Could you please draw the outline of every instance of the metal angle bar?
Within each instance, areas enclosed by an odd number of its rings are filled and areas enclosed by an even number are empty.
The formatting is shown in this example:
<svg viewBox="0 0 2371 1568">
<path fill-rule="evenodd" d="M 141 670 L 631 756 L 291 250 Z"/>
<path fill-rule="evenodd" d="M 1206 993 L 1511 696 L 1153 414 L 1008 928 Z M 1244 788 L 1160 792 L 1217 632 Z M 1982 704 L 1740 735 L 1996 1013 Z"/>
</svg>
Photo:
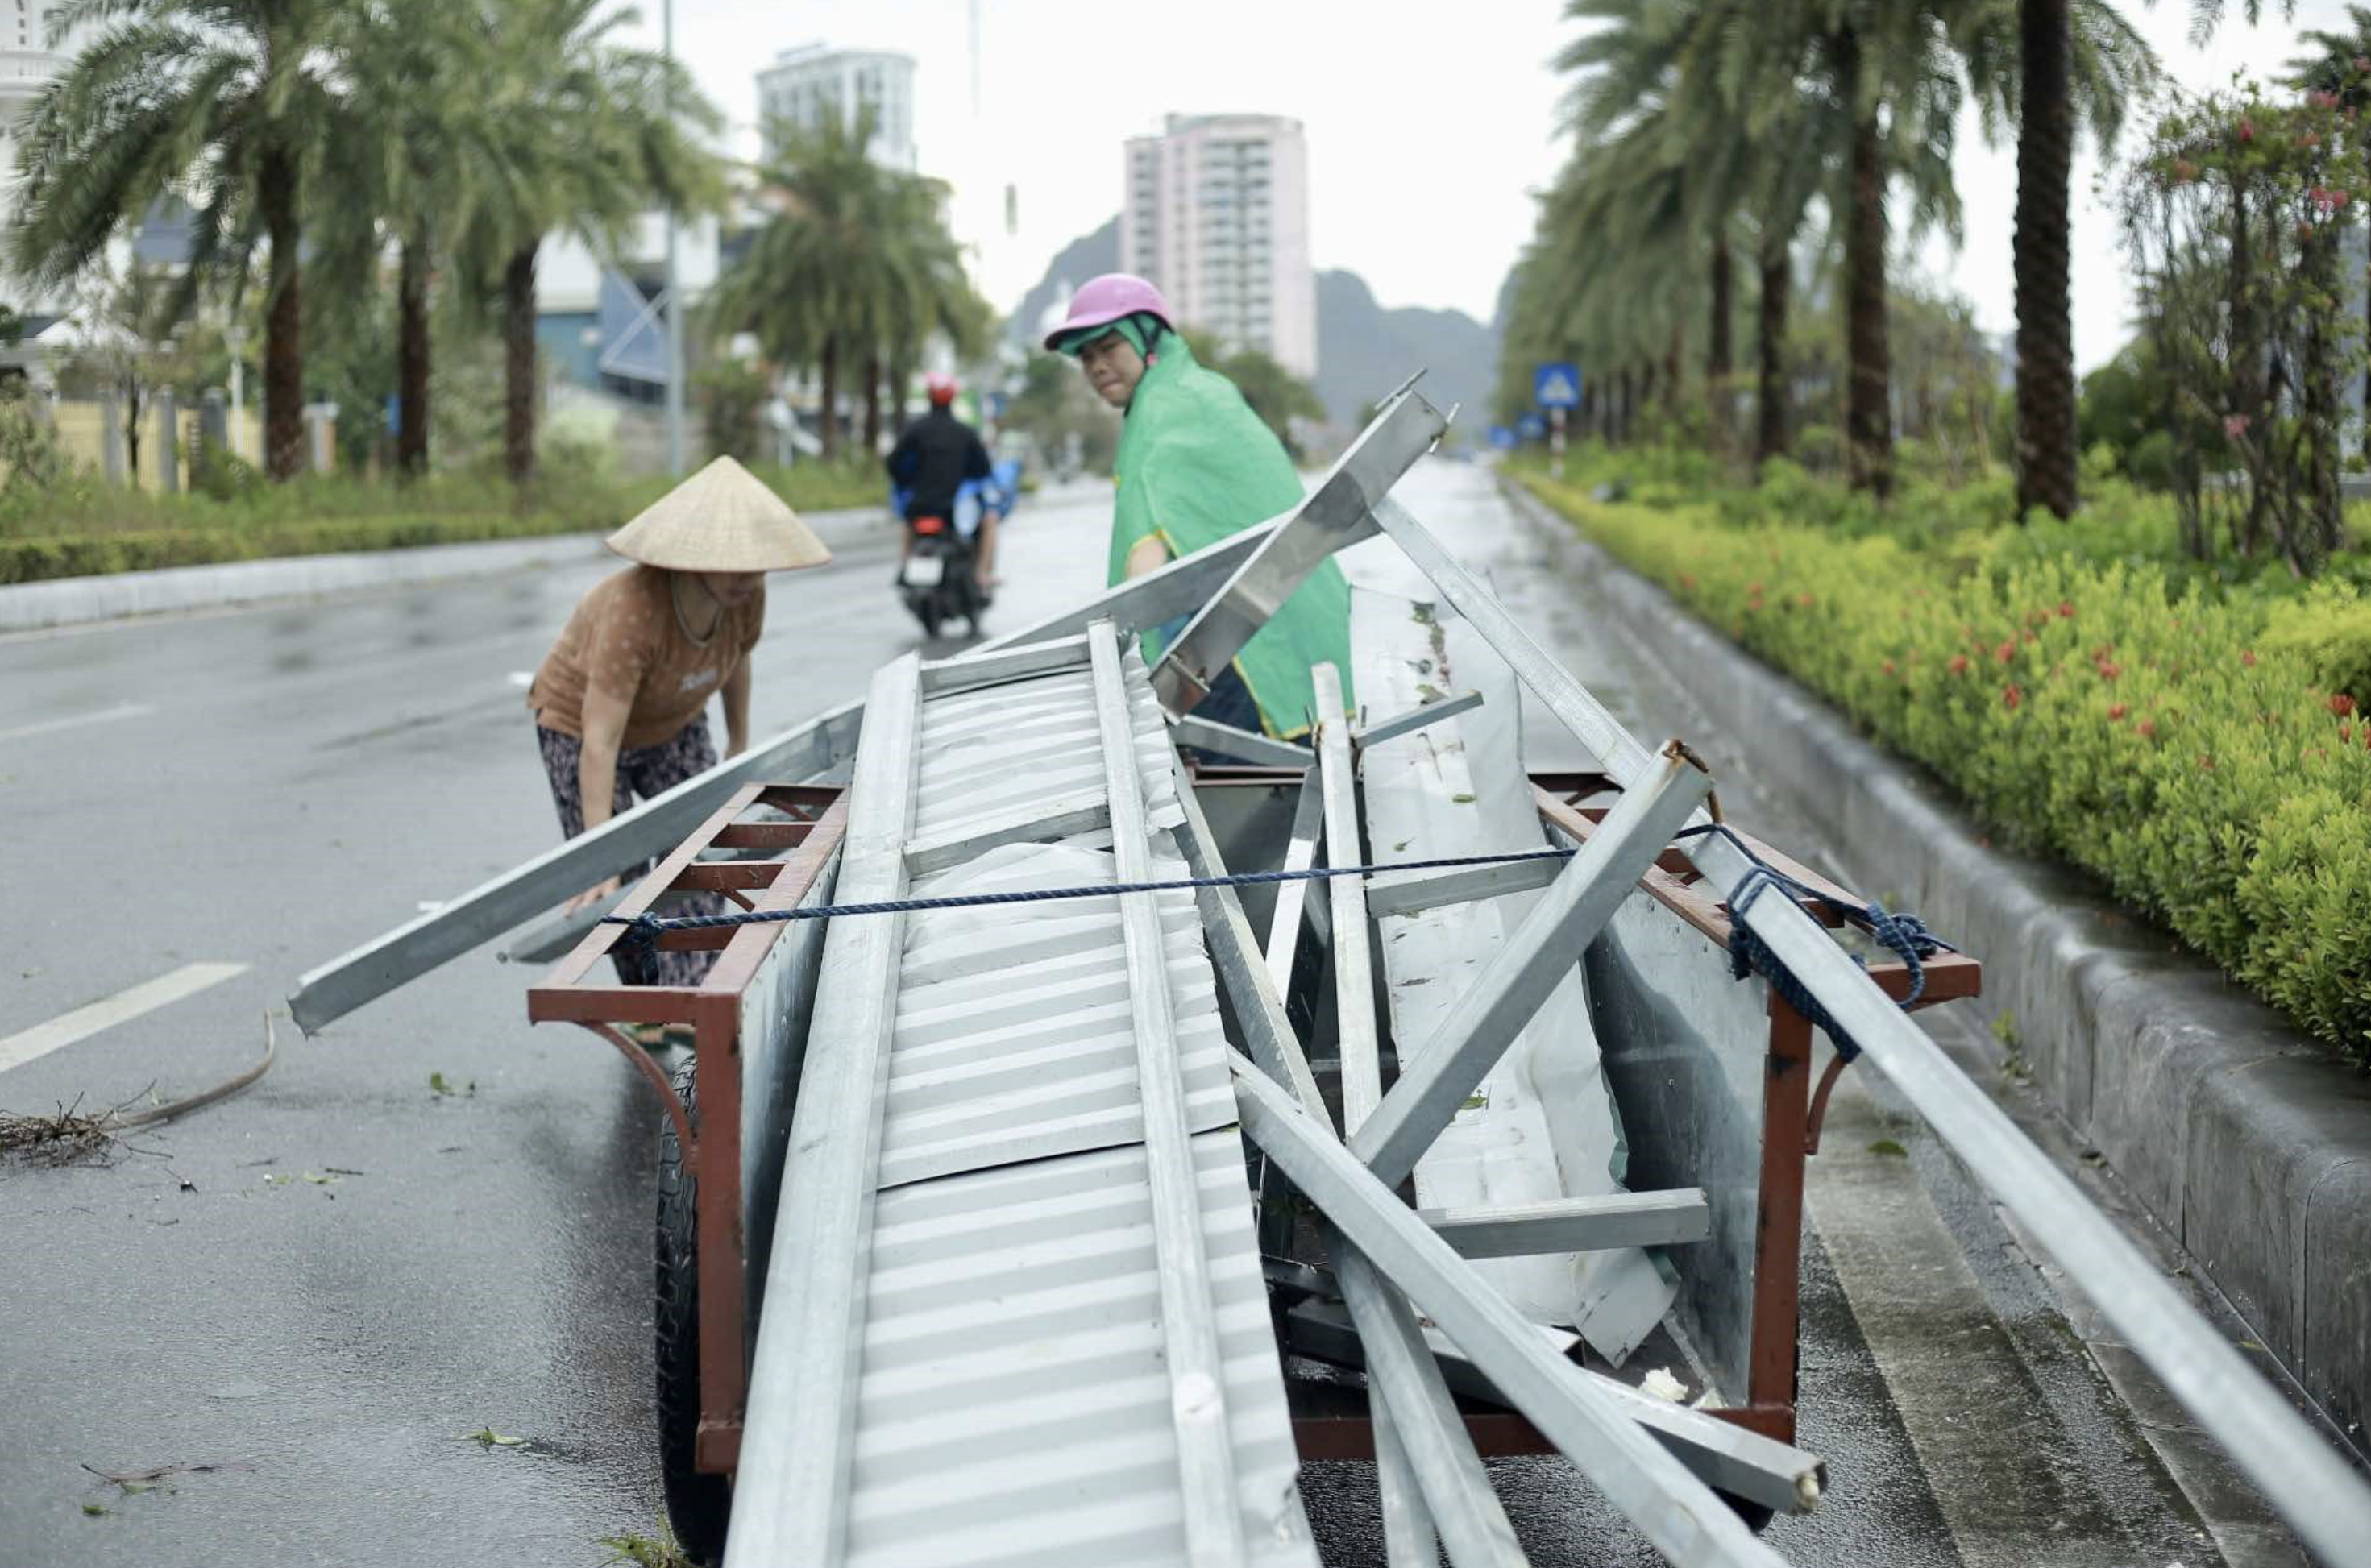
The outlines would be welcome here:
<svg viewBox="0 0 2371 1568">
<path fill-rule="evenodd" d="M 1141 575 L 1127 580 L 1078 606 L 1056 614 L 1028 627 L 988 640 L 966 652 L 971 658 L 1081 634 L 1096 619 L 1112 619 L 1118 634 L 1131 634 L 1195 612 L 1268 539 L 1295 514 L 1288 512 Z"/>
<path fill-rule="evenodd" d="M 918 878 L 965 861 L 988 849 L 1010 844 L 1037 842 L 1104 827 L 1110 822 L 1109 803 L 1103 789 L 1075 791 L 1049 801 L 1030 801 L 987 820 L 976 819 L 926 837 L 914 838 L 904 850 L 908 875 Z"/>
<path fill-rule="evenodd" d="M 1447 718 L 1484 705 L 1484 696 L 1479 690 L 1468 690 L 1455 696 L 1428 702 L 1352 732 L 1350 738 L 1353 748 L 1362 748 L 1410 733 Z"/>
<path fill-rule="evenodd" d="M 1806 1513 L 1816 1505 L 1825 1487 L 1825 1463 L 1815 1455 L 1768 1437 L 1712 1412 L 1653 1397 L 1609 1377 L 1584 1370 L 1583 1376 L 1611 1398 L 1706 1483 L 1741 1499 L 1789 1514 Z M 1299 1354 L 1356 1368 L 1367 1366 L 1366 1346 L 1343 1303 L 1304 1298 L 1289 1308 L 1285 1320 L 1288 1344 Z M 1504 1408 L 1513 1408 L 1509 1398 L 1439 1331 L 1427 1328 L 1422 1336 L 1451 1390 Z M 1576 1333 L 1534 1324 L 1533 1328 L 1551 1354 L 1565 1359 L 1580 1341 Z"/>
<path fill-rule="evenodd" d="M 832 709 L 590 830 L 304 974 L 288 998 L 292 1017 L 309 1034 L 387 992 L 555 906 L 573 894 L 672 849 L 734 791 L 751 780 L 807 778 L 836 767 L 851 754 L 863 706 L 853 701 Z"/>
<path fill-rule="evenodd" d="M 1745 923 L 1816 997 L 1942 1140 L 2028 1228 L 2206 1432 L 2229 1451 L 2288 1524 L 2327 1562 L 2346 1562 L 2371 1535 L 2371 1487 L 2198 1312 L 2178 1296 L 2148 1261 L 1792 900 L 1763 898 L 1750 905 Z M 1416 519 L 1386 497 L 1374 510 L 1381 526 L 1616 781 L 1630 785 L 1651 763 L 1651 755 L 1575 676 L 1562 668 Z M 1750 867 L 1744 853 L 1717 834 L 1691 841 L 1689 858 L 1718 888 L 1734 888 Z"/>
<path fill-rule="evenodd" d="M 1165 710 L 1180 714 L 1199 704 L 1213 681 L 1309 576 L 1336 550 L 1373 535 L 1370 509 L 1440 436 L 1447 425 L 1440 413 L 1412 389 L 1405 388 L 1392 398 L 1285 525 L 1266 539 L 1196 615 L 1167 650 L 1153 674 L 1154 690 Z"/>
<path fill-rule="evenodd" d="M 1391 1414 L 1389 1401 L 1379 1395 L 1371 1399 L 1370 1423 L 1377 1477 L 1386 1568 L 1439 1568 L 1438 1533 L 1425 1503 L 1421 1485 Z"/>
<path fill-rule="evenodd" d="M 809 1036 L 829 1047 L 807 1052 L 791 1127 L 781 1190 L 796 1196 L 777 1217 L 767 1300 L 756 1346 L 727 1551 L 727 1564 L 838 1563 L 844 1555 L 866 1292 L 892 1027 L 906 917 L 896 914 L 831 923 Z M 903 841 L 909 830 L 918 767 L 919 660 L 909 654 L 874 674 L 855 769 L 838 895 L 850 902 L 895 901 L 907 886 Z"/>
<path fill-rule="evenodd" d="M 1535 890 L 1549 885 L 1565 867 L 1564 859 L 1544 856 L 1536 859 L 1431 871 L 1383 872 L 1367 878 L 1368 908 L 1375 917 L 1412 915 L 1437 906 Z"/>
<path fill-rule="evenodd" d="M 1242 1564 L 1246 1551 L 1223 1390 L 1224 1367 L 1219 1343 L 1157 895 L 1140 894 L 1119 896 L 1142 1111 L 1173 1424 L 1178 1444 L 1188 1561 L 1197 1568 Z M 1103 620 L 1089 628 L 1095 705 L 1104 756 L 1116 881 L 1150 881 L 1151 862 L 1128 700 L 1114 627 Z"/>
<path fill-rule="evenodd" d="M 1524 1560 L 1509 1520 L 1404 1298 L 1379 1276 L 1362 1254 L 1328 1229 L 1328 1251 L 1362 1339 L 1370 1345 L 1370 1410 L 1377 1435 L 1378 1481 L 1385 1521 L 1400 1525 L 1394 1564 L 1428 1553 L 1436 1528 L 1460 1568 L 1479 1564 L 1521 1564 Z M 1362 883 L 1354 877 L 1336 877 L 1328 882 L 1344 1130 L 1354 1134 L 1375 1111 L 1382 1099 L 1380 1035 L 1375 1013 L 1371 951 Z M 1329 864 L 1361 864 L 1361 835 L 1348 724 L 1338 669 L 1323 662 L 1311 670 L 1321 718 L 1317 734 L 1317 767 Z"/>
<path fill-rule="evenodd" d="M 1324 1100 L 1284 1012 L 1280 986 L 1272 979 L 1234 887 L 1207 887 L 1197 890 L 1197 904 L 1214 967 L 1254 1055 L 1278 1081 L 1287 1084 L 1299 1098 L 1323 1113 Z M 1172 755 L 1185 821 L 1174 834 L 1174 841 L 1196 879 L 1224 876 L 1228 871 L 1183 763 Z"/>
<path fill-rule="evenodd" d="M 1421 1517 L 1440 1535 L 1457 1568 L 1523 1564 L 1527 1559 L 1408 1302 L 1360 1251 L 1329 1225 L 1326 1239 L 1347 1305 L 1355 1323 L 1370 1380 L 1371 1408 L 1377 1436 L 1378 1478 L 1387 1523 L 1395 1511 Z M 1406 1471 L 1395 1476 L 1384 1464 L 1383 1439 L 1387 1425 Z M 1420 1495 L 1420 1510 L 1394 1494 L 1413 1480 Z"/>
<path fill-rule="evenodd" d="M 1528 1021 L 1568 973 L 1710 788 L 1710 778 L 1673 748 L 1662 756 L 1659 772 L 1629 788 L 1605 820 L 1444 1018 L 1419 1053 L 1404 1053 L 1400 1076 L 1371 1120 L 1351 1137 L 1351 1147 L 1391 1185 L 1403 1180 Z"/>
<path fill-rule="evenodd" d="M 1297 879 L 1278 883 L 1266 949 L 1266 965 L 1276 990 L 1280 996 L 1290 988 L 1309 885 L 1308 880 Z M 1288 871 L 1306 871 L 1314 866 L 1324 826 L 1322 773 L 1313 767 L 1303 773 L 1291 830 L 1281 869 Z"/>
<path fill-rule="evenodd" d="M 1709 1235 L 1709 1206 L 1703 1188 L 1624 1193 L 1520 1205 L 1418 1210 L 1420 1216 L 1462 1255 L 1470 1259 L 1549 1254 L 1654 1245 L 1675 1245 L 1704 1241 Z"/>
<path fill-rule="evenodd" d="M 1172 738 L 1175 744 L 1193 746 L 1260 766 L 1304 767 L 1311 762 L 1308 750 L 1283 741 L 1189 714 L 1170 720 Z"/>
<path fill-rule="evenodd" d="M 1326 893 L 1333 932 L 1331 953 L 1335 992 L 1344 1135 L 1355 1135 L 1382 1101 L 1379 1033 L 1373 1002 L 1372 955 L 1361 879 L 1350 875 L 1326 878 Z M 1317 735 L 1317 764 L 1328 864 L 1337 868 L 1363 864 L 1353 767 L 1339 673 L 1331 663 L 1312 666 L 1313 689 L 1321 712 Z"/>
<path fill-rule="evenodd" d="M 1737 1516 L 1574 1365 L 1550 1350 L 1532 1325 L 1405 1205 L 1394 1192 L 1246 1058 L 1232 1058 L 1238 1106 L 1245 1130 L 1341 1233 L 1467 1354 L 1533 1425 L 1572 1460 L 1670 1562 L 1694 1568 L 1783 1568 L 1775 1553 L 1752 1536 Z"/>
<path fill-rule="evenodd" d="M 936 696 L 989 685 L 1084 667 L 1089 660 L 1083 635 L 1027 644 L 984 653 L 972 651 L 945 660 L 925 662 L 921 666 L 921 688 L 926 695 Z"/>
</svg>

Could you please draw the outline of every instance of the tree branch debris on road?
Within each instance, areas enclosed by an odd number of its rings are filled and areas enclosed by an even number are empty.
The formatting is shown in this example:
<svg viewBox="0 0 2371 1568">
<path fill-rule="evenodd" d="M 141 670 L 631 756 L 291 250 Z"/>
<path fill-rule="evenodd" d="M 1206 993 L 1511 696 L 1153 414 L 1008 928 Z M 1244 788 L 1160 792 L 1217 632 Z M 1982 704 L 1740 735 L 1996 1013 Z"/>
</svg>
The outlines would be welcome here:
<svg viewBox="0 0 2371 1568">
<path fill-rule="evenodd" d="M 221 1101 L 252 1085 L 267 1073 L 276 1058 L 276 1038 L 271 1012 L 264 1013 L 265 1052 L 258 1063 L 219 1084 L 180 1099 L 133 1110 L 138 1096 L 96 1114 L 80 1113 L 80 1096 L 71 1105 L 60 1103 L 53 1114 L 31 1114 L 0 1112 L 0 1156 L 18 1155 L 53 1166 L 111 1158 L 126 1130 L 160 1124 Z"/>
</svg>

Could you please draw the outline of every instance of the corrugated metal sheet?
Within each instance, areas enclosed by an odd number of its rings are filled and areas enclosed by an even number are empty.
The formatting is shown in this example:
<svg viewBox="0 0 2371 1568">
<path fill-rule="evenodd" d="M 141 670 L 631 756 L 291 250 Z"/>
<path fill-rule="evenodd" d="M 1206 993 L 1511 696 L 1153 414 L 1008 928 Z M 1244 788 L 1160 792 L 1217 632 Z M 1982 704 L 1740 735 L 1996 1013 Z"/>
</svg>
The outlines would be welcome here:
<svg viewBox="0 0 2371 1568">
<path fill-rule="evenodd" d="M 1139 1144 L 903 1186 L 878 1200 L 859 1411 L 854 1493 L 849 1505 L 849 1562 L 868 1568 L 1009 1565 L 1095 1568 L 1185 1561 L 1183 1505 L 1159 1310 L 1159 1276 L 1145 1152 Z M 1296 1490 L 1297 1463 L 1255 1239 L 1240 1136 L 1229 1127 L 1193 1139 L 1225 1377 L 1224 1389 L 1252 1563 L 1313 1567 L 1316 1561 Z"/>
<path fill-rule="evenodd" d="M 1093 1568 L 1185 1562 L 1185 1506 L 1162 1327 L 1161 1282 L 1120 917 L 1114 904 L 1084 901 L 914 913 L 908 917 L 891 1050 L 858 1383 L 853 1482 L 846 1501 L 847 1562 L 884 1568 L 1021 1564 Z M 1191 894 L 1159 900 L 1249 1562 L 1313 1568 L 1316 1559 L 1295 1485 L 1297 1460 L 1258 1255 L 1215 989 Z M 941 839 L 1104 785 L 1090 677 L 1066 672 L 923 701 L 913 839 Z M 1006 844 L 912 882 L 914 895 L 1109 882 L 1115 876 L 1109 828 L 1035 844 Z M 1147 814 L 1158 830 L 1181 821 L 1168 741 L 1140 660 L 1129 654 L 1125 674 Z M 1153 874 L 1164 880 L 1189 874 L 1161 833 Z"/>
</svg>

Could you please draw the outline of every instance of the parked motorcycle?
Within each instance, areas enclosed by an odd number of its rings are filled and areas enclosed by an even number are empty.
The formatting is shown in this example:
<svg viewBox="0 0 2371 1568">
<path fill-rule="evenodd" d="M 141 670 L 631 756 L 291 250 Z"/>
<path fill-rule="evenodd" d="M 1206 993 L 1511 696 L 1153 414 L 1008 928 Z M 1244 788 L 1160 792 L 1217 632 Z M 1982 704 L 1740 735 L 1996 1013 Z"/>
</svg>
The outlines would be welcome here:
<svg viewBox="0 0 2371 1568">
<path fill-rule="evenodd" d="M 908 612 L 916 617 L 926 637 L 934 639 L 959 618 L 965 623 L 965 635 L 977 636 L 989 600 L 977 587 L 972 540 L 984 512 L 1008 517 L 1019 495 L 1021 463 L 1008 459 L 994 463 L 988 479 L 966 481 L 958 490 L 952 516 L 921 515 L 908 520 L 910 547 L 897 574 L 896 586 Z M 893 486 L 889 499 L 893 514 L 905 516 L 906 494 Z"/>
</svg>

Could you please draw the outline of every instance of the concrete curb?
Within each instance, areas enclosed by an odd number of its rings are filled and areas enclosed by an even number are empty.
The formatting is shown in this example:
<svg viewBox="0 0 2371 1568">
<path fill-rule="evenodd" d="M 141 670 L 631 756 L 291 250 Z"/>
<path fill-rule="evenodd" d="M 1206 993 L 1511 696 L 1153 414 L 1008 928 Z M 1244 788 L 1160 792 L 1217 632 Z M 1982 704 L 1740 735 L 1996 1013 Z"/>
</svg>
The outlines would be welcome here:
<svg viewBox="0 0 2371 1568">
<path fill-rule="evenodd" d="M 412 585 L 531 569 L 600 556 L 605 531 L 416 548 L 270 559 L 0 586 L 0 635 L 113 620 Z M 810 513 L 804 520 L 835 552 L 893 537 L 885 507 Z"/>
<path fill-rule="evenodd" d="M 1696 621 L 1660 588 L 1622 566 L 1518 484 L 1501 480 L 1515 507 L 1574 539 L 1606 605 L 1647 655 L 1690 674 L 1689 693 L 1723 729 L 1733 759 L 1805 813 L 1844 854 L 1844 869 L 1870 895 L 1918 914 L 1984 963 L 1986 1011 L 2011 1013 L 2034 1080 L 2256 1331 L 2259 1339 L 2361 1450 L 2371 1397 L 2371 1083 L 2161 931 L 2138 921 L 2088 879 L 2063 867 L 1993 851 L 1938 785 L 1862 739 L 1822 700 Z"/>
</svg>

